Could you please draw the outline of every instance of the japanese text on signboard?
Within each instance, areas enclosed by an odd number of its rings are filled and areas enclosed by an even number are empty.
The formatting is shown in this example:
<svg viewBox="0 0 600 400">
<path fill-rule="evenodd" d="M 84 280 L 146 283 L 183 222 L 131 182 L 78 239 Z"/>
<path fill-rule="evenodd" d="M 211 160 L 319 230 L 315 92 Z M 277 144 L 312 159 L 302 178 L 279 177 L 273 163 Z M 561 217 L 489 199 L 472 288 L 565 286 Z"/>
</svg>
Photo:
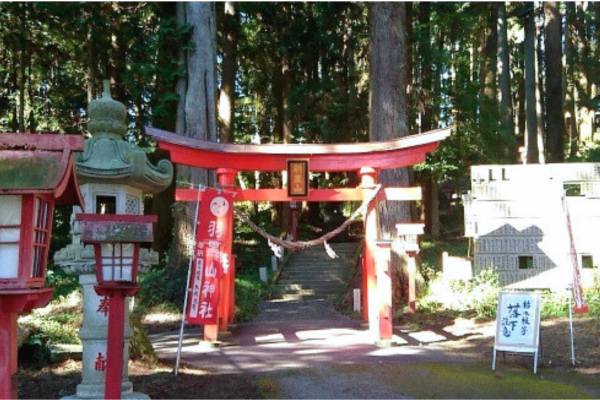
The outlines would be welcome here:
<svg viewBox="0 0 600 400">
<path fill-rule="evenodd" d="M 509 345 L 522 346 L 537 346 L 539 331 L 539 294 L 532 292 L 501 292 L 499 298 L 497 321 L 497 325 L 496 342 Z"/>
</svg>

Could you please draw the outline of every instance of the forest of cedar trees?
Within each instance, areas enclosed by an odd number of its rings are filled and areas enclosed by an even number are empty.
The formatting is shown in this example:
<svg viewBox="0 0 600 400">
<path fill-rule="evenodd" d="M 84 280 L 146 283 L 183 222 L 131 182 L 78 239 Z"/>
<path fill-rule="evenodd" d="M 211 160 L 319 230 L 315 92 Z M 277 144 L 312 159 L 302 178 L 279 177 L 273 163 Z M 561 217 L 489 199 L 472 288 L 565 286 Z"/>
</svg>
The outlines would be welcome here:
<svg viewBox="0 0 600 400">
<path fill-rule="evenodd" d="M 523 152 L 528 162 L 600 161 L 600 147 L 595 141 L 600 71 L 600 2 L 446 2 L 378 3 L 350 2 L 243 2 L 199 3 L 149 2 L 82 2 L 72 3 L 0 2 L 0 132 L 35 132 L 86 133 L 86 105 L 100 94 L 103 80 L 110 79 L 113 97 L 127 106 L 129 128 L 128 139 L 146 150 L 151 161 L 166 157 L 143 132 L 146 125 L 205 139 L 239 143 L 332 143 L 383 140 L 451 125 L 452 133 L 428 159 L 400 177 L 424 188 L 424 199 L 412 218 L 425 220 L 427 233 L 434 237 L 440 234 L 439 199 L 468 181 L 470 164 L 519 163 Z M 173 188 L 146 201 L 147 211 L 157 213 L 164 226 L 159 230 L 156 246 L 164 255 L 171 247 L 178 221 L 186 218 L 187 211 L 172 206 Z M 311 178 L 315 186 L 352 186 L 358 184 L 353 173 L 317 174 Z M 378 95 L 397 97 L 393 125 L 381 129 Z M 267 187 L 282 184 L 277 174 L 241 174 L 240 185 Z M 273 207 L 270 222 L 284 232 L 287 228 L 284 207 Z M 179 168 L 176 180 L 211 184 L 211 175 L 195 176 Z M 314 210 L 307 206 L 300 218 L 321 218 L 328 208 Z M 69 238 L 58 229 L 56 249 L 62 247 Z M 203 93 L 204 104 L 193 104 L 196 93 Z"/>
</svg>

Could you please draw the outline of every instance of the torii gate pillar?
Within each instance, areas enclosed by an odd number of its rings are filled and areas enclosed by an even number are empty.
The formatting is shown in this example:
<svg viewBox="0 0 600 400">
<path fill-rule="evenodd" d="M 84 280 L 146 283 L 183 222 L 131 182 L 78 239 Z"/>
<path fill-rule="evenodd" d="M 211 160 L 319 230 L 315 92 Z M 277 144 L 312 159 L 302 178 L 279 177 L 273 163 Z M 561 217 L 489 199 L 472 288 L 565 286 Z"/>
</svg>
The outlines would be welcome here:
<svg viewBox="0 0 600 400">
<path fill-rule="evenodd" d="M 362 314 L 364 321 L 368 321 L 370 331 L 378 337 L 379 328 L 378 325 L 378 303 L 376 294 L 377 286 L 375 266 L 375 259 L 377 248 L 377 241 L 379 237 L 379 228 L 378 201 L 376 200 L 368 205 L 365 214 L 364 222 L 365 236 L 365 245 L 364 250 L 362 278 L 363 295 Z M 377 185 L 377 180 L 378 170 L 370 167 L 362 167 L 359 172 L 361 180 L 360 186 L 365 192 L 364 197 L 368 198 Z"/>
</svg>

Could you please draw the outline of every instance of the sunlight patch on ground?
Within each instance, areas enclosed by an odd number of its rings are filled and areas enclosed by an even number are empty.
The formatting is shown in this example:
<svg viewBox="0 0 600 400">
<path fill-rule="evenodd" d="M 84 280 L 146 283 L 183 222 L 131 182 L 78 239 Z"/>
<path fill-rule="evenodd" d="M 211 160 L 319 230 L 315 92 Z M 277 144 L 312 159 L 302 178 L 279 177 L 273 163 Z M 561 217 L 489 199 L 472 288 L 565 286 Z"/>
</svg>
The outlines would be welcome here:
<svg viewBox="0 0 600 400">
<path fill-rule="evenodd" d="M 306 349 L 304 350 L 300 350 L 295 352 L 295 354 L 302 355 L 311 355 L 328 353 L 330 351 L 326 349 Z"/>
<path fill-rule="evenodd" d="M 166 322 L 180 321 L 181 320 L 181 316 L 180 314 L 168 313 L 151 313 L 153 314 L 148 314 L 143 317 L 143 323 L 147 323 Z"/>
<path fill-rule="evenodd" d="M 432 331 L 421 331 L 417 332 L 413 332 L 408 335 L 422 343 L 429 343 L 442 341 L 446 340 L 446 337 L 436 333 Z"/>
<path fill-rule="evenodd" d="M 423 350 L 417 347 L 390 347 L 386 348 L 380 348 L 372 351 L 368 353 L 368 355 L 377 357 L 386 356 L 392 356 L 401 354 L 402 355 L 412 355 L 421 353 Z"/>
<path fill-rule="evenodd" d="M 454 324 L 444 329 L 452 334 L 457 336 L 461 336 L 466 335 L 472 333 L 476 328 L 478 333 L 478 338 L 495 336 L 495 321 L 492 321 L 480 324 L 475 323 L 473 320 L 469 319 L 461 318 L 457 318 L 454 322 Z"/>
<path fill-rule="evenodd" d="M 304 341 L 309 340 L 326 340 L 341 344 L 350 343 L 355 343 L 357 340 L 357 331 L 352 329 L 336 328 L 334 329 L 316 330 L 300 331 L 296 332 L 296 335 L 299 339 Z"/>
<path fill-rule="evenodd" d="M 279 333 L 275 333 L 277 334 L 273 334 L 258 336 L 256 336 L 255 339 L 257 343 L 269 343 L 276 342 L 285 341 L 285 339 L 283 335 Z"/>
</svg>

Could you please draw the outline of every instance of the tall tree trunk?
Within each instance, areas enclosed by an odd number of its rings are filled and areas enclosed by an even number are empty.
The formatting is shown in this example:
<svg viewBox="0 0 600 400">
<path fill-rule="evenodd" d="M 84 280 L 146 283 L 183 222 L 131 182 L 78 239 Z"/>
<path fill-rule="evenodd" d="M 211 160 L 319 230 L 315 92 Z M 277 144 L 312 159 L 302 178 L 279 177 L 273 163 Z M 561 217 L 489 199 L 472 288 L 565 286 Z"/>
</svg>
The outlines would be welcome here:
<svg viewBox="0 0 600 400">
<path fill-rule="evenodd" d="M 26 17 L 26 10 L 29 5 L 27 3 L 23 3 L 19 9 L 20 11 L 19 17 L 20 21 L 20 27 L 18 35 L 19 68 L 19 91 L 18 126 L 18 131 L 21 133 L 25 132 L 25 94 L 26 90 L 25 86 L 26 76 L 26 62 L 27 56 L 26 33 L 26 28 L 27 24 Z"/>
<path fill-rule="evenodd" d="M 216 56 L 215 16 L 214 3 L 202 2 L 187 2 L 178 7 L 178 17 L 186 19 L 178 21 L 183 24 L 188 24 L 192 26 L 191 40 L 195 43 L 195 47 L 187 51 L 185 62 L 187 73 L 184 81 L 178 83 L 178 87 L 184 94 L 180 99 L 177 120 L 177 133 L 184 136 L 200 139 L 216 141 L 217 136 L 215 91 L 216 87 L 215 62 Z M 179 205 L 174 206 L 175 236 L 170 261 L 170 267 L 180 267 L 187 256 L 188 245 L 192 234 L 192 227 L 196 204 L 192 202 L 185 205 Z M 177 166 L 177 180 L 180 185 L 192 185 L 196 187 L 200 185 L 211 186 L 214 182 L 214 178 L 208 170 L 184 166 Z"/>
<path fill-rule="evenodd" d="M 563 86 L 565 102 L 565 117 L 567 125 L 567 131 L 569 139 L 569 157 L 574 157 L 578 151 L 578 133 L 577 114 L 575 110 L 575 69 L 574 67 L 576 55 L 575 36 L 574 27 L 576 15 L 575 2 L 565 2 L 566 23 L 564 52 L 565 54 L 565 65 L 563 81 Z"/>
<path fill-rule="evenodd" d="M 499 122 L 497 99 L 497 86 L 496 82 L 498 37 L 497 32 L 497 28 L 498 12 L 497 3 L 482 3 L 486 12 L 483 21 L 485 27 L 484 31 L 485 33 L 481 55 L 481 77 L 480 110 L 481 108 L 480 122 L 481 132 L 485 135 L 489 137 L 489 141 L 497 150 L 499 158 L 504 159 L 507 157 L 505 144 L 502 142 L 502 137 L 498 134 Z"/>
<path fill-rule="evenodd" d="M 545 54 L 546 76 L 546 109 L 547 113 L 546 138 L 549 162 L 560 162 L 564 161 L 564 139 L 566 135 L 566 131 L 563 116 L 562 63 L 561 38 L 561 16 L 558 9 L 558 2 L 548 1 L 544 1 L 545 27 Z"/>
<path fill-rule="evenodd" d="M 228 1 L 224 3 L 224 11 L 222 28 L 222 55 L 223 53 L 221 84 L 219 98 L 219 140 L 222 142 L 233 142 L 234 134 L 235 91 L 237 46 L 237 40 L 238 22 L 234 2 Z"/>
<path fill-rule="evenodd" d="M 377 2 L 369 4 L 370 40 L 370 73 L 369 77 L 370 87 L 369 107 L 370 119 L 370 139 L 376 141 L 401 137 L 409 134 L 409 111 L 407 90 L 410 65 L 407 52 L 408 49 L 406 3 L 400 2 Z M 411 220 L 411 211 L 409 202 L 379 202 L 379 213 L 381 238 L 389 239 L 398 238 L 395 226 L 398 222 Z M 404 298 L 406 293 L 406 273 L 403 269 L 403 253 L 396 239 L 392 245 L 393 291 L 395 301 Z M 385 186 L 409 186 L 411 178 L 407 167 L 379 172 L 379 182 Z"/>
<path fill-rule="evenodd" d="M 593 135 L 593 118 L 594 112 L 591 104 L 594 74 L 594 70 L 590 65 L 594 63 L 591 59 L 591 36 L 588 32 L 589 28 L 585 19 L 586 11 L 584 2 L 576 2 L 577 9 L 575 21 L 575 25 L 578 39 L 578 46 L 577 46 L 579 73 L 576 80 L 576 94 L 577 114 L 579 138 L 578 139 L 580 144 L 591 143 Z"/>
<path fill-rule="evenodd" d="M 497 25 L 498 35 L 497 62 L 498 64 L 498 83 L 500 98 L 500 134 L 506 144 L 509 160 L 514 160 L 516 152 L 516 144 L 514 123 L 513 116 L 513 107 L 510 77 L 510 62 L 508 45 L 507 22 L 506 7 L 505 2 L 497 2 L 498 12 Z"/>
<path fill-rule="evenodd" d="M 282 66 L 282 75 L 283 81 L 282 94 L 284 116 L 283 123 L 283 128 L 280 139 L 282 143 L 291 143 L 291 136 L 293 128 L 292 115 L 290 96 L 293 80 L 289 62 L 284 56 L 284 62 Z M 290 217 L 291 213 L 289 204 L 288 202 L 278 203 L 280 207 L 280 223 L 279 225 L 282 232 L 290 233 Z M 286 187 L 289 183 L 288 181 L 287 172 L 283 171 L 282 174 L 282 187 Z"/>
<path fill-rule="evenodd" d="M 433 90 L 432 67 L 433 63 L 432 59 L 430 18 L 431 20 L 431 6 L 429 2 L 421 2 L 419 5 L 419 25 L 423 31 L 421 33 L 421 43 L 418 56 L 420 57 L 420 74 L 422 93 L 420 101 L 421 115 L 421 131 L 426 132 L 433 129 L 433 108 L 431 102 Z M 440 232 L 439 207 L 439 192 L 437 182 L 437 177 L 433 174 L 431 170 L 424 170 L 421 174 L 421 184 L 423 188 L 422 213 L 422 219 L 425 223 L 425 231 L 433 237 L 438 237 Z"/>
<path fill-rule="evenodd" d="M 527 163 L 539 163 L 538 153 L 537 128 L 538 124 L 536 110 L 536 76 L 535 35 L 534 6 L 532 2 L 525 2 L 525 7 L 524 26 L 525 30 L 524 49 L 525 73 L 525 98 L 526 128 L 525 143 L 527 151 Z"/>
<path fill-rule="evenodd" d="M 408 125 L 408 118 L 409 112 L 407 90 L 409 61 L 407 57 L 407 36 L 406 3 L 393 3 L 375 2 L 370 4 L 369 14 L 371 30 L 370 69 L 370 137 L 372 141 L 386 140 L 406 136 L 409 132 Z M 410 219 L 410 208 L 408 202 L 380 202 L 380 211 L 381 229 L 383 238 L 391 238 L 395 236 L 395 225 L 398 221 Z M 380 171 L 380 182 L 386 186 L 408 186 L 410 182 L 410 176 L 407 167 L 397 169 Z"/>
</svg>

